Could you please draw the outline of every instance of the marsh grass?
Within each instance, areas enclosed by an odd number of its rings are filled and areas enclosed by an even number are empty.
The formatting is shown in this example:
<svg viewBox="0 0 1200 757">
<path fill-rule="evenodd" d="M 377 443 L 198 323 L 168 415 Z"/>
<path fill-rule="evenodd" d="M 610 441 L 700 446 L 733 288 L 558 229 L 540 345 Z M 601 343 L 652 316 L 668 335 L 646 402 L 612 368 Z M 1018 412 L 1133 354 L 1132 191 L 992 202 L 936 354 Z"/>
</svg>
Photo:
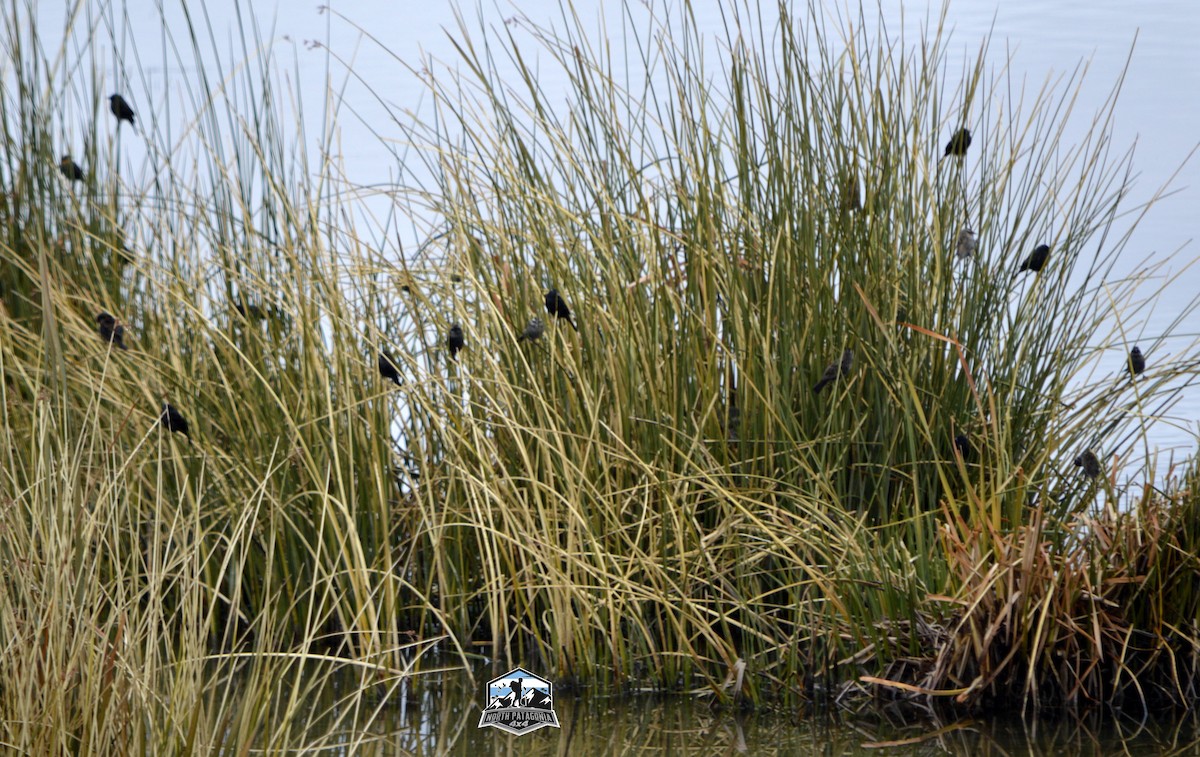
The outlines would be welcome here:
<svg viewBox="0 0 1200 757">
<path fill-rule="evenodd" d="M 1121 343 L 1153 279 L 1110 276 L 1125 243 L 1113 230 L 1129 188 L 1130 156 L 1111 155 L 1108 102 L 1078 145 L 1061 142 L 1076 79 L 1017 98 L 985 45 L 961 78 L 948 70 L 940 27 L 914 45 L 887 38 L 864 13 L 833 31 L 810 19 L 732 9 L 719 54 L 709 58 L 685 14 L 629 38 L 623 76 L 568 9 L 553 32 L 520 19 L 502 29 L 456 30 L 457 66 L 425 61 L 428 115 L 393 114 L 400 141 L 381 140 L 407 167 L 385 214 L 373 216 L 378 187 L 347 193 L 337 156 L 336 100 L 312 163 L 302 110 L 280 95 L 280 64 L 250 17 L 240 17 L 241 60 L 223 60 L 202 13 L 174 35 L 167 88 L 193 109 L 179 117 L 146 86 L 132 94 L 140 129 L 107 129 L 102 95 L 65 72 L 103 69 L 97 46 L 128 20 L 80 15 L 81 44 L 50 53 L 22 35 L 31 6 L 6 10 L 3 195 L 3 450 L 0 698 L 5 742 L 32 751 L 122 748 L 185 751 L 223 744 L 316 745 L 304 702 L 347 666 L 371 672 L 332 709 L 331 734 L 370 721 L 377 682 L 404 680 L 433 648 L 461 664 L 475 653 L 541 670 L 563 686 L 679 691 L 744 702 L 841 701 L 859 691 L 979 702 L 1019 692 L 1030 703 L 1191 698 L 1195 656 L 1194 468 L 1165 478 L 1124 466 L 1194 372 L 1195 346 L 1130 383 L 1121 364 L 1095 368 L 1104 348 Z M 542 340 L 515 341 L 551 284 L 566 296 L 580 329 L 549 321 Z M 86 182 L 68 186 L 57 171 L 59 133 L 85 143 Z M 128 325 L 126 352 L 97 338 L 93 315 L 103 308 Z M 946 135 L 966 123 L 977 136 L 966 161 L 938 160 Z M 1040 240 L 1055 248 L 1046 271 L 1014 279 L 1017 265 Z M 156 424 L 164 397 L 190 419 L 190 441 Z M 812 384 L 849 347 L 855 367 L 819 395 Z M 955 264 L 954 240 L 968 223 L 979 233 L 979 257 Z M 1102 457 L 1103 476 L 1085 480 L 1070 463 L 1086 446 Z M 380 348 L 393 354 L 405 380 L 396 390 L 375 372 Z M 402 214 L 424 235 L 416 250 L 395 247 Z M 466 349 L 452 361 L 443 340 L 454 322 L 466 331 Z M 545 90 L 536 71 L 557 71 L 568 96 Z M 119 80 L 147 81 L 131 53 Z M 955 456 L 955 435 L 967 435 L 971 453 Z"/>
<path fill-rule="evenodd" d="M 1181 384 L 1193 380 L 1191 351 L 1134 383 L 1119 360 L 1096 370 L 1103 349 L 1127 350 L 1134 316 L 1156 292 L 1157 260 L 1125 279 L 1113 274 L 1129 234 L 1116 231 L 1130 189 L 1131 155 L 1115 153 L 1106 134 L 1120 84 L 1096 115 L 1075 112 L 1080 71 L 1030 92 L 1016 91 L 986 42 L 956 81 L 948 70 L 940 23 L 915 45 L 891 38 L 863 13 L 830 31 L 817 8 L 795 16 L 736 6 L 711 54 L 686 17 L 660 18 L 649 37 L 629 27 L 624 50 L 601 49 L 569 9 L 550 30 L 518 16 L 501 29 L 458 29 L 456 62 L 423 61 L 434 115 L 412 127 L 408 141 L 425 161 L 398 197 L 439 220 L 421 260 L 444 276 L 404 306 L 415 321 L 462 321 L 475 347 L 461 362 L 408 394 L 415 415 L 447 419 L 424 443 L 445 453 L 417 494 L 426 516 L 461 535 L 433 557 L 440 595 L 453 606 L 487 597 L 473 631 L 497 655 L 556 667 L 558 676 L 608 674 L 609 683 L 691 688 L 698 679 L 720 697 L 838 696 L 868 680 L 887 689 L 974 702 L 1018 689 L 1033 703 L 1106 700 L 1132 685 L 1121 644 L 1083 643 L 1087 628 L 1128 628 L 1118 615 L 1101 618 L 1105 590 L 1145 580 L 1144 556 L 1120 567 L 1097 564 L 1098 538 L 1159 521 L 1175 494 L 1153 490 L 1153 458 L 1140 475 L 1126 462 L 1144 448 L 1147 425 L 1169 409 Z M 581 330 L 552 325 L 542 345 L 514 339 L 551 285 L 570 301 Z M 855 370 L 818 396 L 811 386 L 847 347 L 855 351 Z M 976 144 L 965 160 L 939 159 L 946 136 L 962 125 L 973 128 Z M 1045 271 L 1018 275 L 1018 264 L 1042 241 L 1054 249 Z M 1086 448 L 1100 451 L 1105 474 L 1088 481 L 1071 463 Z M 969 225 L 979 233 L 979 254 L 956 262 L 955 239 Z M 1069 653 L 1047 646 L 1055 622 L 1071 630 Z M 1088 134 L 1078 143 L 1064 143 L 1065 123 L 1082 119 Z M 1142 669 L 1164 692 L 1175 673 L 1150 664 Z M 467 272 L 452 296 L 435 296 L 449 272 Z M 964 460 L 954 453 L 958 433 L 970 440 Z"/>
</svg>

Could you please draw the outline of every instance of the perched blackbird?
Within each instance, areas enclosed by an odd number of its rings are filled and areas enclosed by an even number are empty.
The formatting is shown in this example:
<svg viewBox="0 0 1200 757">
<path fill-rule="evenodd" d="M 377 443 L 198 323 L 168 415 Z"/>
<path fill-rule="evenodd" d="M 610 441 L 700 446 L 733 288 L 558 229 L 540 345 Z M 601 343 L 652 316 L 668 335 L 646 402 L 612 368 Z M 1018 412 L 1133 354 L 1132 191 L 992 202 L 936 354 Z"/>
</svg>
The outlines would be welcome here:
<svg viewBox="0 0 1200 757">
<path fill-rule="evenodd" d="M 83 169 L 67 154 L 62 157 L 59 164 L 60 171 L 70 182 L 82 181 L 86 178 Z"/>
<path fill-rule="evenodd" d="M 518 338 L 519 342 L 528 340 L 532 341 L 541 338 L 544 332 L 544 321 L 539 317 L 533 316 L 526 325 L 523 332 Z"/>
<path fill-rule="evenodd" d="M 1036 247 L 1033 251 L 1020 265 L 1019 272 L 1029 271 L 1040 272 L 1047 261 L 1050 251 L 1050 247 L 1044 243 Z"/>
<path fill-rule="evenodd" d="M 464 334 L 459 324 L 453 324 L 449 331 L 447 338 L 447 347 L 449 348 L 452 359 L 456 359 L 457 353 L 464 347 Z"/>
<path fill-rule="evenodd" d="M 578 330 L 572 319 L 571 310 L 556 289 L 552 288 L 547 291 L 544 301 L 546 309 L 549 314 L 559 319 L 565 319 L 571 325 L 574 330 Z"/>
<path fill-rule="evenodd" d="M 1145 359 L 1139 347 L 1135 345 L 1130 351 L 1128 359 L 1128 366 L 1132 377 L 1142 374 L 1145 369 Z"/>
<path fill-rule="evenodd" d="M 954 444 L 957 454 L 965 462 L 969 459 L 971 451 L 971 447 L 969 439 L 965 434 L 957 434 L 954 439 Z"/>
<path fill-rule="evenodd" d="M 966 153 L 972 141 L 972 137 L 970 132 L 967 128 L 962 128 L 952 135 L 945 148 L 943 158 L 948 156 L 963 157 Z"/>
<path fill-rule="evenodd" d="M 1081 455 L 1075 458 L 1074 465 L 1078 467 L 1082 467 L 1084 475 L 1089 478 L 1093 479 L 1100 475 L 1101 469 L 1100 463 L 1094 452 L 1087 448 Z"/>
<path fill-rule="evenodd" d="M 135 119 L 135 113 L 131 107 L 120 94 L 114 94 L 110 96 L 110 111 L 118 118 L 118 122 L 123 121 L 127 121 L 136 128 Z"/>
<path fill-rule="evenodd" d="M 101 311 L 96 317 L 97 322 L 101 339 L 123 350 L 127 349 L 123 342 L 124 329 L 123 325 L 119 324 L 111 314 Z"/>
<path fill-rule="evenodd" d="M 182 433 L 190 442 L 189 425 L 187 421 L 175 408 L 164 400 L 162 413 L 160 417 L 160 423 L 173 433 Z"/>
<path fill-rule="evenodd" d="M 853 351 L 850 349 L 846 349 L 841 357 L 840 361 L 836 361 L 828 365 L 824 371 L 822 376 L 813 389 L 814 393 L 819 393 L 827 385 L 835 381 L 836 379 L 849 373 L 852 367 L 853 361 Z"/>
<path fill-rule="evenodd" d="M 257 304 L 242 301 L 234 303 L 234 308 L 243 319 L 253 322 L 258 322 L 266 319 L 266 313 L 263 307 Z"/>
<path fill-rule="evenodd" d="M 963 228 L 959 233 L 956 242 L 956 256 L 960 260 L 973 257 L 977 250 L 978 246 L 973 230 L 969 226 Z"/>
<path fill-rule="evenodd" d="M 385 380 L 389 380 L 398 386 L 402 385 L 400 374 L 397 366 L 392 357 L 384 351 L 380 351 L 378 355 L 378 369 L 380 374 Z"/>
</svg>

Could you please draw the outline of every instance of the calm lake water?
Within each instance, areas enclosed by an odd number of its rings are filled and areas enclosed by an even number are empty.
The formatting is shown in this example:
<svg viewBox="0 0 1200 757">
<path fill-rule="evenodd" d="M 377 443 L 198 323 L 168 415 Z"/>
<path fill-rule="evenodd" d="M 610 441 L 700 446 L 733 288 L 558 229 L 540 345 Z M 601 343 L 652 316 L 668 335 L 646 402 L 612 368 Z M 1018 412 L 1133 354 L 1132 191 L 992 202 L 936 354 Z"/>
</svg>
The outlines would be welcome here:
<svg viewBox="0 0 1200 757">
<path fill-rule="evenodd" d="M 394 695 L 371 717 L 371 726 L 346 735 L 346 744 L 359 752 L 384 755 L 574 755 L 892 755 L 898 757 L 926 755 L 1136 755 L 1200 755 L 1200 722 L 1195 713 L 1163 716 L 1150 720 L 1118 714 L 1021 719 L 1016 712 L 993 713 L 986 716 L 958 718 L 893 705 L 868 703 L 857 712 L 739 712 L 717 708 L 705 699 L 637 697 L 609 698 L 555 694 L 553 707 L 561 727 L 547 727 L 519 736 L 478 726 L 487 676 L 507 672 L 479 670 L 474 686 L 462 674 L 444 675 L 436 685 L 423 685 L 407 698 Z M 322 708 L 342 694 L 332 685 L 315 708 Z M 351 675 L 346 688 L 357 685 L 357 673 Z M 321 724 L 317 724 L 313 737 L 324 736 Z"/>
</svg>

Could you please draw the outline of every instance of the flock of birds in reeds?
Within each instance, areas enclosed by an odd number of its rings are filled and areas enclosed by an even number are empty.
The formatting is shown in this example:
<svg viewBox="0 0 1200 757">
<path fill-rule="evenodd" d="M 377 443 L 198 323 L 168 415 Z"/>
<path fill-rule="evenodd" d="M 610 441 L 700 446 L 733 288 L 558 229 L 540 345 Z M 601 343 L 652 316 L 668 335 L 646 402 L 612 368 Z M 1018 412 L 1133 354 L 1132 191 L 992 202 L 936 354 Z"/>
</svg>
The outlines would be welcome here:
<svg viewBox="0 0 1200 757">
<path fill-rule="evenodd" d="M 853 371 L 854 351 L 846 348 L 840 358 L 828 364 L 812 389 L 815 394 Z M 119 349 L 125 350 L 124 327 L 109 312 L 101 312 L 95 317 L 101 339 Z M 551 288 L 544 294 L 545 311 L 554 319 L 565 322 L 578 331 L 569 306 L 557 289 Z M 189 423 L 176 408 L 164 399 L 159 423 L 169 431 L 182 434 L 191 441 Z M 972 136 L 968 128 L 961 128 L 953 134 L 947 143 L 942 157 L 964 158 L 972 142 Z M 1038 245 L 1020 264 L 1017 274 L 1042 271 L 1049 259 L 1051 248 L 1045 243 Z M 967 224 L 958 234 L 955 245 L 955 255 L 959 260 L 972 258 L 979 249 L 975 233 Z M 402 387 L 402 377 L 398 365 L 392 356 L 381 350 L 377 359 L 378 372 L 384 380 Z M 136 129 L 134 110 L 119 93 L 110 96 L 110 110 L 120 123 L 126 121 Z M 1092 450 L 1088 449 L 1075 458 L 1074 463 L 1088 478 L 1096 478 L 1101 472 L 1100 460 Z M 445 346 L 454 361 L 465 346 L 465 337 L 461 324 L 453 323 L 446 335 Z M 517 338 L 519 342 L 539 340 L 544 334 L 546 324 L 539 316 L 532 316 Z M 59 168 L 69 182 L 82 181 L 86 178 L 83 169 L 67 154 L 61 158 Z M 1142 374 L 1147 364 L 1139 347 L 1135 346 L 1128 352 L 1127 367 L 1132 378 Z M 964 459 L 970 454 L 969 438 L 960 433 L 954 439 L 955 451 Z"/>
</svg>

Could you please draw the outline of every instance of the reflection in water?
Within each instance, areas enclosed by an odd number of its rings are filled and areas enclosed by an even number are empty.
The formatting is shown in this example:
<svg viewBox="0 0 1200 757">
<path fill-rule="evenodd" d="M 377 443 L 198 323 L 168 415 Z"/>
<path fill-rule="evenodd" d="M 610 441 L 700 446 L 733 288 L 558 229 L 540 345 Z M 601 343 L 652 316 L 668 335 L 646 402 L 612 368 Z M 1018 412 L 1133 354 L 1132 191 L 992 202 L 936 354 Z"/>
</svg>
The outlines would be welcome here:
<svg viewBox="0 0 1200 757">
<path fill-rule="evenodd" d="M 908 706 L 901 708 L 872 702 L 855 712 L 743 712 L 714 708 L 706 701 L 675 696 L 605 698 L 556 692 L 554 704 L 562 729 L 544 728 L 519 738 L 492 728 L 477 728 L 487 679 L 504 671 L 478 670 L 473 678 L 458 671 L 399 681 L 366 680 L 360 672 L 349 671 L 336 677 L 310 704 L 315 718 L 303 713 L 299 720 L 308 724 L 305 743 L 311 748 L 323 745 L 333 753 L 396 755 L 626 755 L 735 755 L 782 754 L 811 755 L 1089 755 L 1096 754 L 1165 755 L 1200 754 L 1200 719 L 1193 713 L 1149 721 L 1118 714 L 1021 720 L 1006 714 L 984 713 L 975 718 L 940 717 Z"/>
</svg>

